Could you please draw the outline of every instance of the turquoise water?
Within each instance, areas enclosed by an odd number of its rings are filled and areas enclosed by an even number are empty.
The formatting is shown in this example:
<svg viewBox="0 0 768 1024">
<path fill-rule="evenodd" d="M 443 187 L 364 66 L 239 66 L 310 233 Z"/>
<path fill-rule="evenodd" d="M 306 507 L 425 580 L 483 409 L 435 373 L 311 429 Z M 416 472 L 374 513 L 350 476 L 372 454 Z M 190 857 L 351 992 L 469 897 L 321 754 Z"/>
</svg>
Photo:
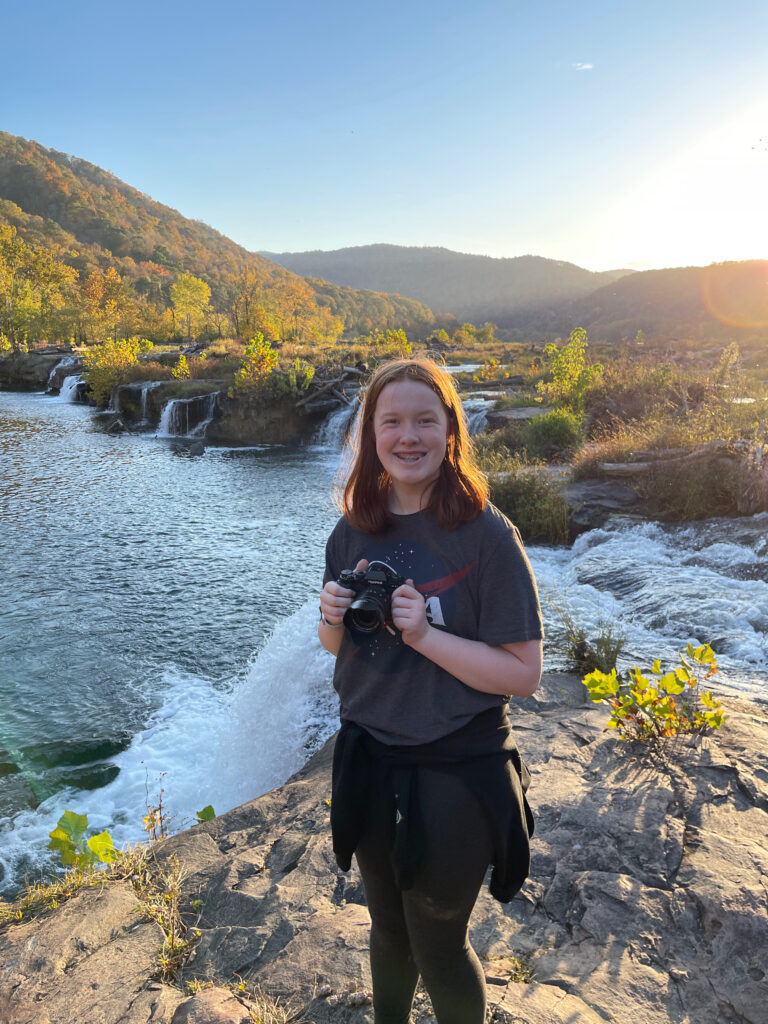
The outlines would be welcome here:
<svg viewBox="0 0 768 1024">
<path fill-rule="evenodd" d="M 3 597 L 0 628 L 0 824 L 68 787 L 76 791 L 103 786 L 118 774 L 115 758 L 166 702 L 179 679 L 192 679 L 212 693 L 228 691 L 241 676 L 277 621 L 315 595 L 322 572 L 324 541 L 336 516 L 328 499 L 333 463 L 326 452 L 306 448 L 212 449 L 194 458 L 184 446 L 146 436 L 110 436 L 93 430 L 90 409 L 39 395 L 1 393 L 0 398 L 0 559 Z"/>
</svg>

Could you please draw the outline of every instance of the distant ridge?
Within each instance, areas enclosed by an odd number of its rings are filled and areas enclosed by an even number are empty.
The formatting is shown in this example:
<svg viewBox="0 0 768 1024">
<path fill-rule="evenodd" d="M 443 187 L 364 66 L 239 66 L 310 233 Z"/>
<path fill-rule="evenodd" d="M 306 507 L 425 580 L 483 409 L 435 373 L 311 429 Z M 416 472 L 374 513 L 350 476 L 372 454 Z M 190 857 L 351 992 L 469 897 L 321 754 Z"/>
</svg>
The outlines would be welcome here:
<svg viewBox="0 0 768 1024">
<path fill-rule="evenodd" d="M 384 244 L 372 244 L 335 250 L 292 253 L 260 252 L 263 256 L 303 276 L 318 278 L 349 287 L 382 290 L 416 299 L 436 311 L 453 314 L 460 320 L 479 322 L 491 320 L 503 327 L 515 326 L 522 314 L 547 309 L 563 300 L 583 297 L 602 285 L 632 273 L 629 269 L 594 273 L 567 262 L 530 255 L 511 258 L 500 258 L 456 252 L 442 247 L 419 247 Z"/>
<path fill-rule="evenodd" d="M 517 326 L 526 335 L 532 333 L 550 337 L 568 334 L 574 325 L 584 326 L 594 338 L 610 342 L 634 337 L 639 329 L 649 338 L 665 339 L 671 342 L 686 339 L 721 343 L 733 340 L 768 340 L 768 260 L 717 263 L 702 267 L 672 268 L 639 272 L 604 285 L 585 297 L 564 302 L 547 311 L 539 310 L 520 320 Z"/>
</svg>

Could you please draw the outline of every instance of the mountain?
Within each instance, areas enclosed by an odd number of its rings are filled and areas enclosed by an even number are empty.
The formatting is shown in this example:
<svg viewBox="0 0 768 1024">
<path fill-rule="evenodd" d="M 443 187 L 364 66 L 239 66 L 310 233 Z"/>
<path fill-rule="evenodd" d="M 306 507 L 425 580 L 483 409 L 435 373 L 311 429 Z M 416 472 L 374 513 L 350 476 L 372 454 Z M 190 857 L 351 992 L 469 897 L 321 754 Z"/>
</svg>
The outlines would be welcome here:
<svg viewBox="0 0 768 1024">
<path fill-rule="evenodd" d="M 432 312 L 418 301 L 348 288 L 313 286 L 285 268 L 247 250 L 201 221 L 190 219 L 148 197 L 97 165 L 0 131 L 0 224 L 12 225 L 26 242 L 46 250 L 78 271 L 81 283 L 96 271 L 116 270 L 138 299 L 162 312 L 170 306 L 169 289 L 181 272 L 203 279 L 210 286 L 212 306 L 227 314 L 245 286 L 250 290 L 247 297 L 251 305 L 260 305 L 282 323 L 295 322 L 300 312 L 301 322 L 322 335 L 334 319 L 340 320 L 347 333 L 363 333 L 375 327 L 404 329 L 423 334 L 436 325 Z"/>
<path fill-rule="evenodd" d="M 601 286 L 631 272 L 627 270 L 593 273 L 570 263 L 533 256 L 502 258 L 465 254 L 438 247 L 411 247 L 382 244 L 376 244 L 329 251 L 290 253 L 261 252 L 264 256 L 299 274 L 355 288 L 370 288 L 412 297 L 434 310 L 452 314 L 461 320 L 479 323 L 490 320 L 503 327 L 515 326 L 521 315 L 548 308 L 554 303 L 586 295 Z"/>
<path fill-rule="evenodd" d="M 585 327 L 591 337 L 613 343 L 623 337 L 634 337 L 639 329 L 647 336 L 673 341 L 683 339 L 718 342 L 750 338 L 768 340 L 768 261 L 747 261 L 718 263 L 703 267 L 676 268 L 638 272 L 607 284 L 582 298 L 561 303 L 548 311 L 537 311 L 520 319 L 517 326 L 525 336 L 533 332 L 550 336 L 567 334 L 576 325 Z"/>
</svg>

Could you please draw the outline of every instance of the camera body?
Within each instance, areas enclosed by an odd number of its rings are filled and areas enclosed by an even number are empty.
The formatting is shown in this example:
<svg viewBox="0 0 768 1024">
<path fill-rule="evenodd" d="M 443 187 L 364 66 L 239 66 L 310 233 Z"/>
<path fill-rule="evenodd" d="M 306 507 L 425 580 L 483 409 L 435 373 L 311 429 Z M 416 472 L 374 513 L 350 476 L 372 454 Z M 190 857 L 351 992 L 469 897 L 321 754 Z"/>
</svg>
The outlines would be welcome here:
<svg viewBox="0 0 768 1024">
<path fill-rule="evenodd" d="M 366 570 L 343 570 L 337 581 L 342 586 L 355 591 L 355 597 L 344 615 L 344 625 L 359 632 L 372 634 L 380 631 L 391 619 L 391 598 L 394 591 L 406 582 L 405 578 L 397 573 L 388 565 L 381 561 L 372 561 Z"/>
</svg>

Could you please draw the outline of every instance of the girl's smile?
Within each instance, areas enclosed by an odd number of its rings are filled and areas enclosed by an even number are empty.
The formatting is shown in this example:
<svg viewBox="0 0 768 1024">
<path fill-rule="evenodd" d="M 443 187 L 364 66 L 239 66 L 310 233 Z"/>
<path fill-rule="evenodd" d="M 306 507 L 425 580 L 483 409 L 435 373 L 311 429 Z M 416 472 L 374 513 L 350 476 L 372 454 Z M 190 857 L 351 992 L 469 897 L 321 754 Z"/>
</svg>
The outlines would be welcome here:
<svg viewBox="0 0 768 1024">
<path fill-rule="evenodd" d="M 373 423 L 377 454 L 382 467 L 392 480 L 392 511 L 407 514 L 417 511 L 427 503 L 433 485 L 438 476 L 445 455 L 449 430 L 448 416 L 442 402 L 432 389 L 419 381 L 397 380 L 386 385 L 379 396 L 374 414 Z"/>
</svg>

